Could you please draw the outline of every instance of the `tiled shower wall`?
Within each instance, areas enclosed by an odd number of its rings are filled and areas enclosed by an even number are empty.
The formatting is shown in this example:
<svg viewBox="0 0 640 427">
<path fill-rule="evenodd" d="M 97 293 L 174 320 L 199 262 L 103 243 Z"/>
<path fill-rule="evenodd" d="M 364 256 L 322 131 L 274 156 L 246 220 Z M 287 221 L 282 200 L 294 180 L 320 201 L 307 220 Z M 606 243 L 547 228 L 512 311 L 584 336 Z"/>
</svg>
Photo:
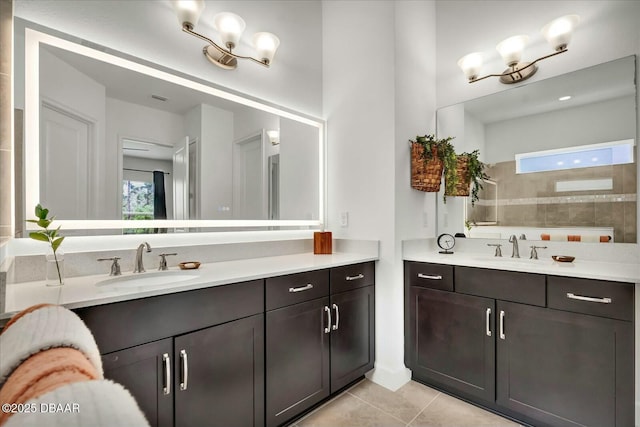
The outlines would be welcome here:
<svg viewBox="0 0 640 427">
<path fill-rule="evenodd" d="M 636 207 L 637 175 L 636 164 L 608 166 L 523 174 L 515 174 L 515 161 L 495 163 L 485 171 L 497 184 L 497 225 L 506 226 L 551 227 L 614 227 L 614 242 L 637 243 Z M 569 181 L 613 178 L 613 190 L 556 192 L 555 187 L 557 181 Z M 484 221 L 488 206 L 496 202 L 482 199 L 469 219 Z"/>
<path fill-rule="evenodd" d="M 12 205 L 11 201 L 12 177 L 12 157 L 13 153 L 12 134 L 12 60 L 13 38 L 13 0 L 0 0 L 0 246 L 13 236 L 12 223 Z"/>
</svg>

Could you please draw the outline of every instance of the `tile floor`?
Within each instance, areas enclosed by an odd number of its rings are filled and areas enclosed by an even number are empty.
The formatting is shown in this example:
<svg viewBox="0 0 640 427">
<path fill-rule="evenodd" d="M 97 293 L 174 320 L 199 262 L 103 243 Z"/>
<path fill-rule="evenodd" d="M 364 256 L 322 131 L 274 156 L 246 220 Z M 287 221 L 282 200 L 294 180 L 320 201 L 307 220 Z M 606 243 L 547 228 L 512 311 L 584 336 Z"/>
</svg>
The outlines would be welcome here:
<svg viewBox="0 0 640 427">
<path fill-rule="evenodd" d="M 403 426 L 420 427 L 497 427 L 518 426 L 518 424 L 435 390 L 414 381 L 410 382 L 395 392 L 390 391 L 370 381 L 365 379 L 298 421 L 291 427 L 370 427 L 374 426 L 387 427 Z"/>
</svg>

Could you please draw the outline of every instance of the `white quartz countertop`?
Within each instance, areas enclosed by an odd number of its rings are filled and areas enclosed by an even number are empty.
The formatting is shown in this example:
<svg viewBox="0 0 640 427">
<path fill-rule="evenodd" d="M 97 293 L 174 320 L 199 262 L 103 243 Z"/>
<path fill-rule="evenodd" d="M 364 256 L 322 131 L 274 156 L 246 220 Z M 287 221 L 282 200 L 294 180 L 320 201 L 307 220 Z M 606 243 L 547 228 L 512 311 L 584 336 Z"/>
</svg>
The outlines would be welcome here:
<svg viewBox="0 0 640 427">
<path fill-rule="evenodd" d="M 4 314 L 0 314 L 0 318 L 7 318 L 17 312 L 37 303 L 49 303 L 62 305 L 72 309 L 167 294 L 264 278 L 377 260 L 377 256 L 353 253 L 336 253 L 329 255 L 315 255 L 311 253 L 298 254 L 258 258 L 203 264 L 196 270 L 185 270 L 184 274 L 194 276 L 177 283 L 167 283 L 162 285 L 138 286 L 121 286 L 117 289 L 112 286 L 95 286 L 101 281 L 113 279 L 104 274 L 98 275 L 67 278 L 64 285 L 59 287 L 47 287 L 44 281 L 28 282 L 8 285 L 6 295 L 6 308 Z M 137 279 L 147 275 L 158 274 L 155 270 L 135 275 Z M 132 272 L 123 272 L 121 277 L 134 276 Z M 169 269 L 180 272 L 177 266 Z"/>
<path fill-rule="evenodd" d="M 403 254 L 404 260 L 432 263 L 474 267 L 552 275 L 635 283 L 640 283 L 640 265 L 636 263 L 626 263 L 602 262 L 576 259 L 572 262 L 555 262 L 548 256 L 541 257 L 537 260 L 532 260 L 528 258 L 495 257 L 484 254 L 461 252 L 456 252 L 452 254 L 440 254 L 437 250 L 425 250 L 419 251 L 413 250 Z"/>
</svg>

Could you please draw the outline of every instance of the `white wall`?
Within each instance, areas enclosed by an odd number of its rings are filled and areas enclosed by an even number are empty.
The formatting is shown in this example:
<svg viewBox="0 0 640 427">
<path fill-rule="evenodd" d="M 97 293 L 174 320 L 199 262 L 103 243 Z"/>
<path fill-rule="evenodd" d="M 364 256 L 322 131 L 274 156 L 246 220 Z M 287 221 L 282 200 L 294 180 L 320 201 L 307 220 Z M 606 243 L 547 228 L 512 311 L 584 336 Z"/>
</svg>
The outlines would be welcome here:
<svg viewBox="0 0 640 427">
<path fill-rule="evenodd" d="M 216 40 L 218 35 L 212 24 L 213 15 L 222 11 L 231 11 L 243 17 L 247 25 L 236 52 L 240 54 L 252 54 L 251 39 L 254 32 L 267 31 L 275 33 L 282 42 L 270 68 L 246 61 L 240 61 L 236 71 L 224 70 L 208 62 L 202 54 L 204 42 L 181 31 L 181 26 L 169 1 L 125 0 L 91 1 L 61 0 L 14 1 L 14 15 L 84 39 L 206 80 L 215 84 L 242 92 L 319 117 L 322 110 L 322 62 L 321 5 L 319 1 L 259 1 L 208 1 L 196 30 Z"/>
<path fill-rule="evenodd" d="M 232 151 L 234 135 L 234 118 L 232 112 L 204 104 L 201 107 L 202 116 L 201 121 L 201 136 L 199 149 L 200 175 L 200 219 L 232 219 L 233 211 L 221 209 L 225 207 L 232 208 Z"/>
<path fill-rule="evenodd" d="M 636 116 L 635 103 L 635 97 L 627 97 L 571 108 L 514 119 L 492 123 L 485 126 L 485 133 L 488 143 L 486 147 L 486 158 L 489 163 L 513 161 L 516 153 L 530 152 L 628 139 L 635 139 L 636 132 L 635 125 Z M 514 144 L 514 135 L 517 135 L 518 144 Z"/>
<path fill-rule="evenodd" d="M 417 134 L 432 133 L 435 95 L 433 57 L 435 50 L 433 34 L 435 22 L 434 3 L 415 1 L 392 2 L 324 1 L 323 6 L 323 65 L 324 115 L 328 122 L 328 225 L 335 237 L 380 239 L 380 258 L 376 271 L 376 367 L 372 379 L 394 390 L 410 378 L 404 365 L 402 264 L 400 244 L 402 239 L 433 234 L 434 196 L 411 190 L 409 184 L 409 140 Z M 349 227 L 340 227 L 341 212 L 348 212 Z M 424 220 L 423 212 L 427 212 L 427 228 L 423 228 Z"/>
<path fill-rule="evenodd" d="M 319 220 L 319 184 L 318 180 L 319 170 L 318 129 L 308 125 L 288 119 L 280 119 L 280 169 L 279 196 L 280 204 L 279 209 L 280 219 L 292 219 Z"/>
</svg>

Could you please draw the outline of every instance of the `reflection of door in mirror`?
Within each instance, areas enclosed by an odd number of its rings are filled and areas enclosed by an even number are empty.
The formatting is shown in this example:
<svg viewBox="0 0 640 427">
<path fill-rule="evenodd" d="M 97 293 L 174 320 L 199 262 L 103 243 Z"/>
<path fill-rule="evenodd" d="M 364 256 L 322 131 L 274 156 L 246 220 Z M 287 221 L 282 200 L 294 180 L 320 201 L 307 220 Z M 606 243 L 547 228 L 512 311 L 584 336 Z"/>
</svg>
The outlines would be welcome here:
<svg viewBox="0 0 640 427">
<path fill-rule="evenodd" d="M 189 137 L 184 137 L 182 140 L 174 145 L 172 158 L 173 162 L 173 180 L 174 202 L 174 219 L 179 220 L 189 219 L 189 169 L 190 165 L 189 142 Z"/>
<path fill-rule="evenodd" d="M 197 139 L 192 139 L 189 144 L 189 151 L 188 186 L 188 205 L 189 219 L 199 219 L 196 212 L 199 212 L 198 200 L 197 196 L 199 187 L 198 176 L 199 171 L 198 156 L 198 148 L 199 144 Z"/>
<path fill-rule="evenodd" d="M 41 112 L 41 123 L 42 134 L 40 151 L 42 168 L 40 179 L 40 203 L 62 218 L 75 219 L 85 219 L 89 217 L 88 210 L 90 199 L 94 199 L 96 195 L 89 192 L 88 154 L 91 147 L 91 130 L 92 124 L 74 114 L 59 107 L 55 107 L 49 103 L 43 101 Z"/>
</svg>

